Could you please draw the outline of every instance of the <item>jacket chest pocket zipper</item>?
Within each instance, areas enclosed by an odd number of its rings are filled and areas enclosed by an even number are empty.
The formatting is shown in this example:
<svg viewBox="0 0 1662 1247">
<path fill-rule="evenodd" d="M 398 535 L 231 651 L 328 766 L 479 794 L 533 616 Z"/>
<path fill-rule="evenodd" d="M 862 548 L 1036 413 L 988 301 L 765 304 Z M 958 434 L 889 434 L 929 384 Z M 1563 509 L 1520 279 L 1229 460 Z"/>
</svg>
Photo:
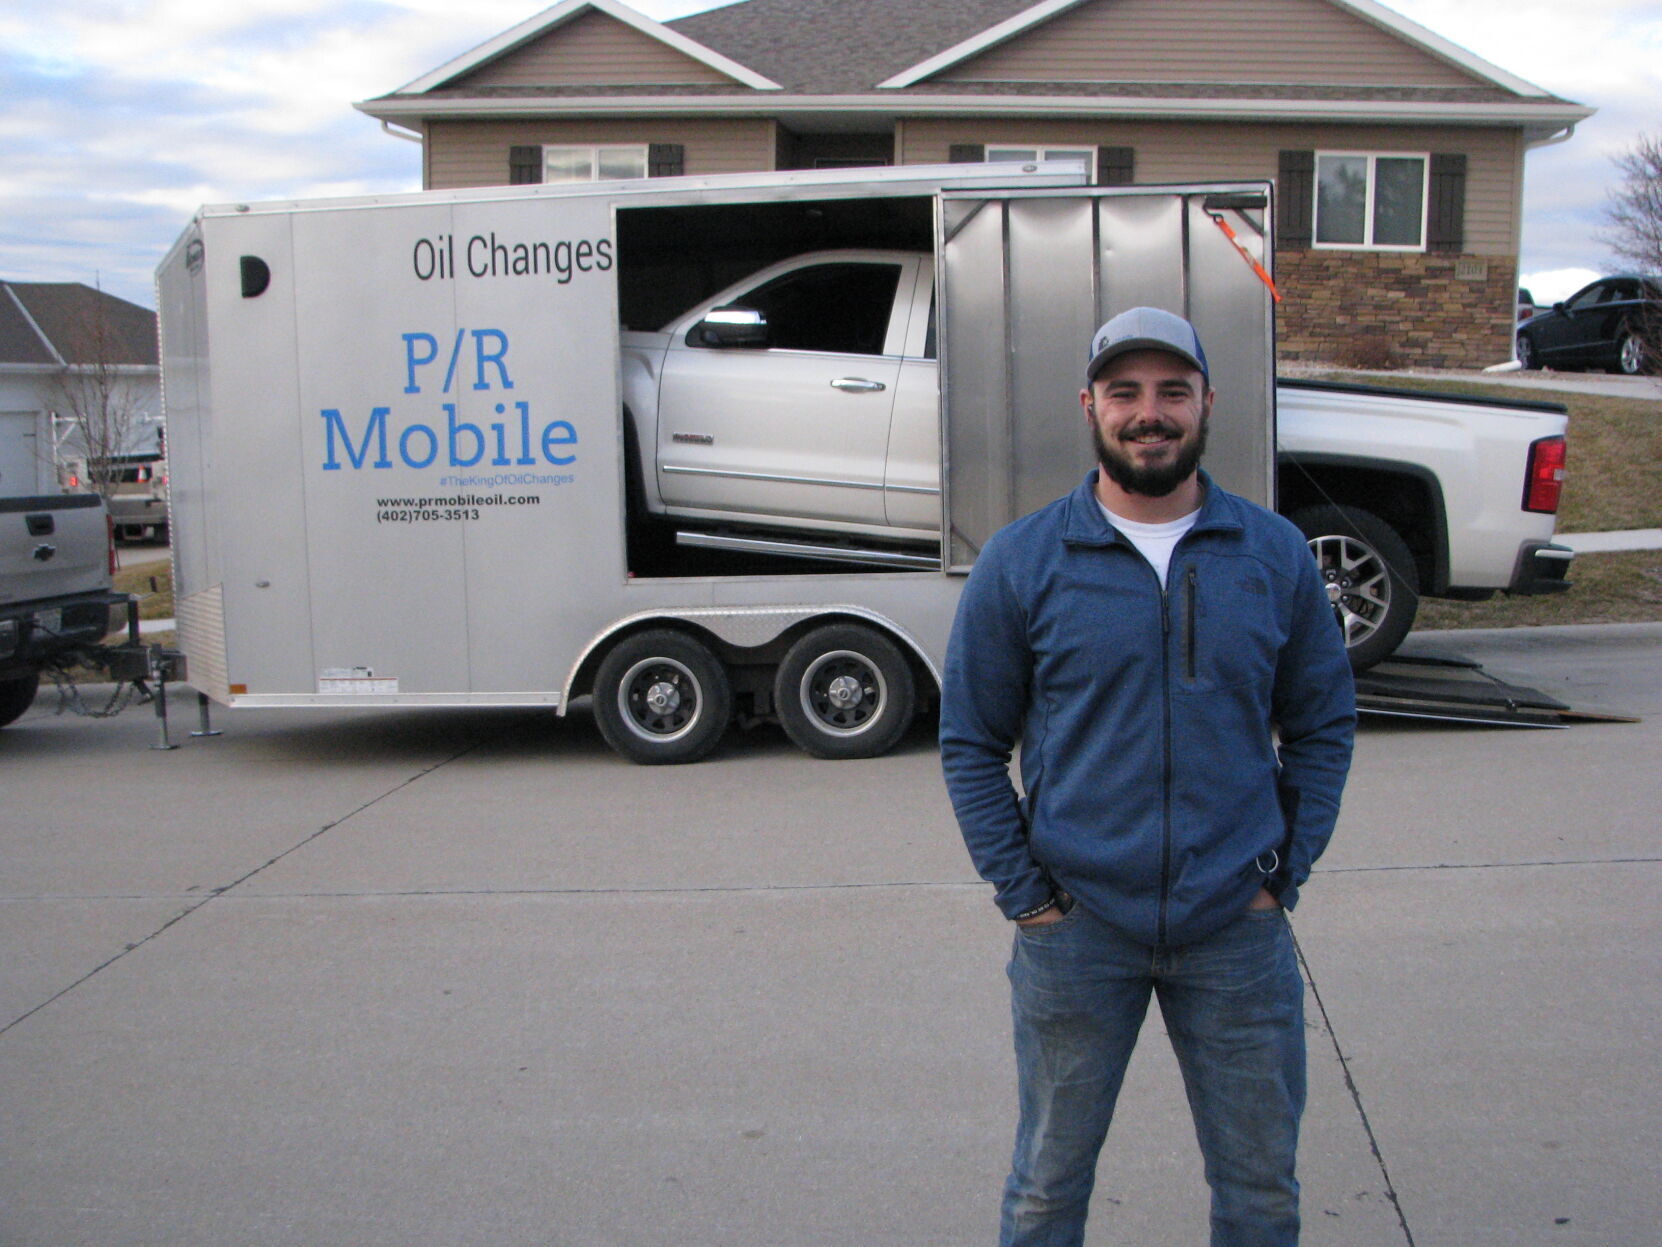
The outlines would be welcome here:
<svg viewBox="0 0 1662 1247">
<path fill-rule="evenodd" d="M 1191 567 L 1185 571 L 1184 586 L 1184 615 L 1185 619 L 1184 642 L 1184 666 L 1186 678 L 1192 682 L 1196 677 L 1196 570 Z"/>
</svg>

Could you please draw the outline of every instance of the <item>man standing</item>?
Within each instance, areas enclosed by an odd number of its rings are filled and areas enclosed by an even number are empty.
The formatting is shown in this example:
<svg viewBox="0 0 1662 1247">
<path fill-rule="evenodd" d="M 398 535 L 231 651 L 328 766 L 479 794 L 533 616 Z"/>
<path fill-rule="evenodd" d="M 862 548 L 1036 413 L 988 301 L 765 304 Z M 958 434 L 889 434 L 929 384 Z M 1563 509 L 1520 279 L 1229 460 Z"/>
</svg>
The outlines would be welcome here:
<svg viewBox="0 0 1662 1247">
<path fill-rule="evenodd" d="M 1285 1247 L 1298 1241 L 1297 1131 L 1305 1096 L 1303 988 L 1285 915 L 1333 831 L 1350 756 L 1355 715 L 1353 685 L 1341 635 L 1303 536 L 1287 521 L 1221 489 L 1199 468 L 1213 401 L 1204 352 L 1190 322 L 1157 308 L 1135 308 L 1111 319 L 1093 338 L 1081 404 L 1101 463 L 1072 494 L 1000 530 L 981 552 L 963 593 L 947 657 L 940 729 L 945 780 L 970 854 L 1016 931 L 1010 967 L 1021 1117 L 1002 1209 L 1002 1247 L 1070 1247 L 1081 1243 L 1097 1160 L 1151 992 L 1157 997 L 1184 1079 L 1212 1197 L 1212 1247 Z M 1018 798 L 1008 768 L 1018 738 L 1023 796 Z"/>
</svg>

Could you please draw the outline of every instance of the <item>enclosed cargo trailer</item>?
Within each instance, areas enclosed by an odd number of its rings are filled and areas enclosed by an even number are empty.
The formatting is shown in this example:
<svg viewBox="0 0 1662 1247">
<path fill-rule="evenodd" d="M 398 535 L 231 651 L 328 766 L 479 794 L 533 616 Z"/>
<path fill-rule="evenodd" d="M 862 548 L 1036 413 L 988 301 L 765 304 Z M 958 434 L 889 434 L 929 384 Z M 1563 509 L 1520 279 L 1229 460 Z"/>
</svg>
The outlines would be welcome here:
<svg viewBox="0 0 1662 1247">
<path fill-rule="evenodd" d="M 869 756 L 889 748 L 934 691 L 962 576 L 995 528 L 1071 489 L 1092 460 L 1076 399 L 1090 332 L 1123 307 L 1151 303 L 1188 315 L 1208 343 L 1220 402 L 1207 466 L 1225 486 L 1267 505 L 1273 477 L 1273 316 L 1264 280 L 1270 192 L 1264 183 L 1094 189 L 1070 166 L 951 166 L 509 188 L 203 209 L 158 270 L 179 635 L 193 685 L 227 706 L 568 706 L 589 693 L 606 739 L 637 762 L 689 761 L 709 752 L 733 718 L 778 718 L 795 741 L 818 756 Z M 782 256 L 828 245 L 917 246 L 920 232 L 936 254 L 935 324 L 941 359 L 942 551 L 936 568 L 827 570 L 734 552 L 647 551 L 630 537 L 618 369 L 620 316 L 652 316 Z M 1259 249 L 1249 258 L 1212 223 L 1222 213 Z"/>
</svg>

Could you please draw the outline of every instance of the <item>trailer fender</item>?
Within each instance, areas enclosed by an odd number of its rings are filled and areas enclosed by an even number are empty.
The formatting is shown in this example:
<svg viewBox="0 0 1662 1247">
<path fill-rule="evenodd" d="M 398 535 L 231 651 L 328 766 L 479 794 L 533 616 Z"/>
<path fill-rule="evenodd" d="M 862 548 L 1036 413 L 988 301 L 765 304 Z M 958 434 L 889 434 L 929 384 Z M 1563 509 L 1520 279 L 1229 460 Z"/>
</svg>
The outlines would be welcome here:
<svg viewBox="0 0 1662 1247">
<path fill-rule="evenodd" d="M 901 624 L 867 607 L 845 603 L 792 606 L 729 607 L 645 610 L 619 619 L 600 631 L 584 646 L 567 675 L 559 705 L 559 715 L 564 716 L 573 698 L 589 691 L 595 672 L 607 651 L 622 637 L 646 628 L 661 627 L 679 628 L 709 637 L 721 645 L 743 650 L 758 650 L 777 642 L 788 633 L 837 620 L 859 620 L 875 626 L 897 643 L 940 688 L 941 674 L 925 649 Z"/>
</svg>

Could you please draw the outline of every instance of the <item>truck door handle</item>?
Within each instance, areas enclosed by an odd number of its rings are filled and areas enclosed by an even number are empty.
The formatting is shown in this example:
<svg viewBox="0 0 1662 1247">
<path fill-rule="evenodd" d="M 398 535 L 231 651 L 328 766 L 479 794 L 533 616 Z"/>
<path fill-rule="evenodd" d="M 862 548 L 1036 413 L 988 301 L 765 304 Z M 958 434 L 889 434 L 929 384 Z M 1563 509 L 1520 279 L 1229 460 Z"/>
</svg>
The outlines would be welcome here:
<svg viewBox="0 0 1662 1247">
<path fill-rule="evenodd" d="M 862 393 L 883 391 L 887 388 L 884 383 L 867 379 L 854 377 L 843 377 L 831 380 L 829 384 L 833 387 L 845 392 L 854 393 Z"/>
</svg>

